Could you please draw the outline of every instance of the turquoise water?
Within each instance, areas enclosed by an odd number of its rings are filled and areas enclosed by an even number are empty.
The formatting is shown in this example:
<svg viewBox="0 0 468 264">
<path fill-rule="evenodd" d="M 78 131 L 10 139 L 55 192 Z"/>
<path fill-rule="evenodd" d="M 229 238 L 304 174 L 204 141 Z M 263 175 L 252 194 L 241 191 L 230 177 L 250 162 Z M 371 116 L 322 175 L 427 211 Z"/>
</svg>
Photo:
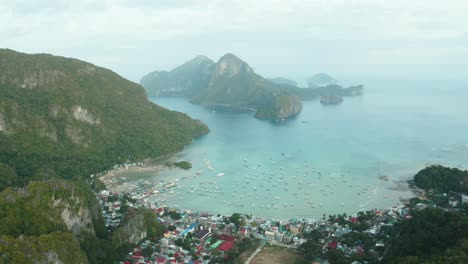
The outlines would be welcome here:
<svg viewBox="0 0 468 264">
<path fill-rule="evenodd" d="M 180 98 L 150 98 L 156 103 L 170 109 L 183 112 L 206 123 L 210 129 L 210 133 L 195 140 L 181 152 L 174 156 L 173 160 L 189 160 L 194 166 L 189 172 L 179 169 L 161 172 L 119 173 L 123 176 L 140 176 L 152 180 L 175 180 L 178 187 L 174 192 L 154 195 L 151 199 L 164 204 L 192 210 L 228 214 L 235 212 L 251 213 L 257 216 L 283 218 L 296 217 L 319 218 L 322 214 L 355 213 L 360 210 L 390 207 L 413 195 L 404 182 L 427 164 L 438 163 L 449 166 L 468 167 L 468 109 L 465 105 L 467 86 L 462 84 L 451 85 L 402 83 L 386 86 L 367 84 L 363 97 L 347 98 L 339 106 L 323 106 L 317 101 L 304 102 L 302 111 L 297 117 L 284 121 L 274 122 L 255 119 L 252 113 L 232 113 L 215 111 L 191 104 Z M 378 177 L 387 175 L 388 181 Z"/>
</svg>

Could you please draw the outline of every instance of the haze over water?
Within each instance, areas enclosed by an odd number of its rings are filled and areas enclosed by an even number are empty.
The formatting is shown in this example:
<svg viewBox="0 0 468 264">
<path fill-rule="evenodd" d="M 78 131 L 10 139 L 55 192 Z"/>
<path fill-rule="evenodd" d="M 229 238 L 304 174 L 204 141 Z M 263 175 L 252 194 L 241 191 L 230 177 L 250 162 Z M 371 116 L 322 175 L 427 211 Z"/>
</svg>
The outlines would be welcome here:
<svg viewBox="0 0 468 264">
<path fill-rule="evenodd" d="M 345 98 L 340 106 L 323 106 L 316 100 L 303 102 L 303 112 L 289 120 L 274 122 L 255 119 L 252 113 L 231 113 L 216 111 L 188 103 L 184 98 L 150 98 L 156 103 L 169 109 L 183 112 L 206 123 L 211 130 L 209 134 L 197 139 L 171 159 L 191 161 L 193 168 L 187 171 L 177 169 L 160 172 L 122 172 L 117 175 L 130 179 L 143 178 L 153 181 L 178 179 L 176 192 L 155 195 L 152 199 L 165 205 L 200 211 L 227 214 L 236 212 L 251 213 L 257 216 L 284 218 L 298 217 L 319 218 L 324 214 L 351 213 L 374 208 L 388 208 L 413 195 L 404 181 L 428 164 L 437 163 L 449 166 L 468 167 L 468 110 L 465 106 L 465 99 L 468 94 L 465 83 L 415 83 L 396 82 L 381 84 L 365 84 L 363 97 Z M 387 181 L 378 176 L 389 176 Z"/>
</svg>

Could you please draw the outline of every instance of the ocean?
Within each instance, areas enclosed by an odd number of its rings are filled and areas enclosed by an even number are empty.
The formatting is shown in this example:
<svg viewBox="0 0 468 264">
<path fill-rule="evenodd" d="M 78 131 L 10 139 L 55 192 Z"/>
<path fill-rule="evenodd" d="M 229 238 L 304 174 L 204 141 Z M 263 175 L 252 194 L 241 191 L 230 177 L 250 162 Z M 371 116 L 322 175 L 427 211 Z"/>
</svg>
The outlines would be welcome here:
<svg viewBox="0 0 468 264">
<path fill-rule="evenodd" d="M 468 167 L 468 108 L 466 102 L 468 87 L 467 83 L 425 82 L 396 82 L 381 84 L 377 82 L 365 84 L 363 96 L 350 98 L 346 97 L 341 105 L 324 106 L 317 100 L 303 102 L 303 111 L 297 116 L 287 120 L 271 121 L 254 119 L 253 112 L 234 112 L 224 109 L 215 110 L 191 104 L 185 98 L 149 98 L 155 103 L 172 110 L 183 112 L 206 123 L 210 129 L 210 133 L 196 139 L 182 151 L 172 156 L 170 160 L 186 160 L 192 162 L 193 168 L 189 170 L 175 169 L 160 171 L 121 171 L 117 175 L 129 180 L 144 179 L 151 182 L 174 181 L 177 187 L 170 191 L 153 195 L 150 200 L 159 204 L 195 211 L 226 214 L 237 212 L 252 214 L 259 217 L 290 218 L 321 218 L 323 214 L 354 213 L 363 210 L 392 207 L 413 196 L 405 181 L 430 163 L 463 168 Z"/>
</svg>

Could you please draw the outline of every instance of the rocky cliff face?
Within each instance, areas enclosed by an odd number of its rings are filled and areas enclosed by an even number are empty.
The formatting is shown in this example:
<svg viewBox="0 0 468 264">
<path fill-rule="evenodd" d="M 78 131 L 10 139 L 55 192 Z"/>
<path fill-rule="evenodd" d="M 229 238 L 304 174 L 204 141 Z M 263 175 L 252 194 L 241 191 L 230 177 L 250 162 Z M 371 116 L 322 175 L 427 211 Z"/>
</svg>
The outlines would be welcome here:
<svg viewBox="0 0 468 264">
<path fill-rule="evenodd" d="M 115 231 L 112 235 L 112 245 L 117 248 L 123 245 L 134 244 L 138 243 L 147 237 L 153 238 L 154 237 L 161 237 L 164 231 L 164 227 L 160 225 L 158 221 L 154 212 L 149 209 L 140 209 L 135 211 L 128 213 L 123 221 L 119 227 Z"/>
<path fill-rule="evenodd" d="M 302 111 L 302 103 L 299 97 L 295 96 L 290 96 L 288 95 L 284 98 L 279 100 L 278 110 L 277 117 L 280 118 L 287 118 L 291 116 L 297 115 L 298 113 Z"/>
<path fill-rule="evenodd" d="M 135 244 L 139 242 L 143 239 L 147 237 L 147 230 L 145 224 L 144 217 L 143 213 L 139 212 L 133 215 L 128 215 L 126 221 L 121 225 L 118 228 L 113 234 L 112 239 L 113 245 L 117 247 L 127 244 Z"/>
<path fill-rule="evenodd" d="M 36 235 L 49 232 L 58 231 L 69 231 L 78 236 L 82 232 L 96 233 L 95 228 L 103 229 L 104 225 L 102 218 L 100 207 L 94 195 L 88 187 L 84 186 L 80 186 L 74 183 L 62 180 L 51 180 L 44 182 L 32 182 L 25 188 L 21 188 L 16 190 L 8 189 L 0 194 L 0 217 L 3 223 L 0 227 L 0 234 L 6 234 L 14 236 L 25 235 Z M 21 212 L 23 216 L 20 220 L 17 217 L 17 212 Z"/>
<path fill-rule="evenodd" d="M 105 236 L 106 228 L 103 221 L 100 207 L 94 194 L 86 184 L 56 179 L 42 182 L 31 182 L 27 187 L 14 189 L 9 188 L 0 193 L 0 218 L 2 223 L 0 227 L 0 252 L 8 252 L 8 263 L 88 263 L 87 257 L 80 247 L 80 243 L 93 243 L 82 238 L 92 238 L 93 242 Z M 23 259 L 35 260 L 33 262 L 23 261 Z"/>
<path fill-rule="evenodd" d="M 253 69 L 246 63 L 237 57 L 233 54 L 228 53 L 221 57 L 218 62 L 215 66 L 211 75 L 210 79 L 209 86 L 213 86 L 219 78 L 225 78 L 227 79 L 232 78 L 238 75 L 253 75 L 254 73 Z"/>
<path fill-rule="evenodd" d="M 182 65 L 175 68 L 169 72 L 165 71 L 157 71 L 150 73 L 143 77 L 140 83 L 145 89 L 149 96 L 189 96 L 193 94 L 198 90 L 206 86 L 208 82 L 214 63 L 212 60 L 205 56 L 198 56 Z"/>
</svg>

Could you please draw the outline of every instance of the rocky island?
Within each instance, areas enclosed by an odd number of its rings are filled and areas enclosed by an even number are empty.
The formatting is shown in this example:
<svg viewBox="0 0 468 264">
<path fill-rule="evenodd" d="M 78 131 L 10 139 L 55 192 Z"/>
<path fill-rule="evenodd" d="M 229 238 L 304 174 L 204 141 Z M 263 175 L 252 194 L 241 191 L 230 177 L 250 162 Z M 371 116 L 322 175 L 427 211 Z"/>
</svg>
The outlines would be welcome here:
<svg viewBox="0 0 468 264">
<path fill-rule="evenodd" d="M 255 73 L 253 69 L 246 63 L 233 54 L 226 54 L 219 59 L 217 63 L 212 64 L 210 60 L 205 57 L 199 56 L 192 60 L 176 68 L 168 73 L 154 72 L 147 75 L 141 80 L 141 84 L 146 88 L 148 95 L 173 95 L 175 94 L 187 96 L 192 103 L 213 107 L 217 106 L 238 108 L 252 109 L 256 111 L 255 118 L 268 119 L 287 118 L 298 114 L 302 109 L 302 104 L 300 98 L 287 89 L 280 85 L 270 81 Z M 173 76 L 169 78 L 165 76 Z"/>
</svg>

